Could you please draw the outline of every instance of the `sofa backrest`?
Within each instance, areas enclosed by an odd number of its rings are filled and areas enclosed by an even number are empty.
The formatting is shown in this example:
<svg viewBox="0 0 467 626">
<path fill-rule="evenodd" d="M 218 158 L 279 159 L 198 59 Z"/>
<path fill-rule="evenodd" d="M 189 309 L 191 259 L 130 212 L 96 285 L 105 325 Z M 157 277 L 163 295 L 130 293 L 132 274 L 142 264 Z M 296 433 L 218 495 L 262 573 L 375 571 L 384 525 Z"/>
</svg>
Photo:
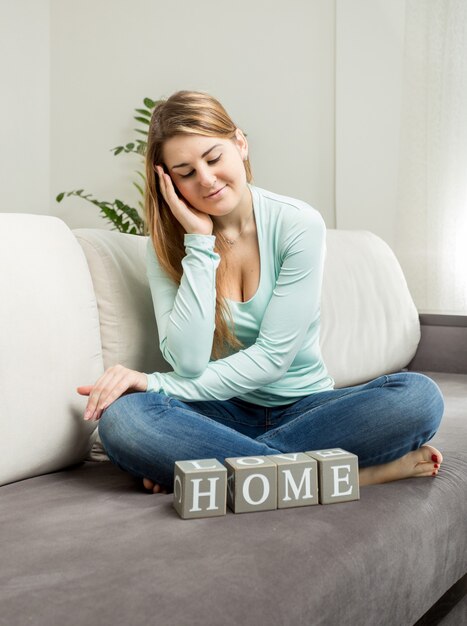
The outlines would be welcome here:
<svg viewBox="0 0 467 626">
<path fill-rule="evenodd" d="M 323 284 L 321 312 L 321 346 L 325 362 L 338 387 L 359 384 L 382 374 L 397 371 L 406 366 L 414 355 L 420 338 L 420 326 L 417 312 L 398 261 L 389 247 L 382 239 L 367 231 L 327 230 L 327 251 Z M 105 368 L 117 363 L 146 372 L 171 370 L 161 356 L 152 302 L 146 277 L 145 256 L 147 238 L 96 229 L 80 229 L 73 231 L 86 255 L 91 272 L 98 303 Z"/>
</svg>

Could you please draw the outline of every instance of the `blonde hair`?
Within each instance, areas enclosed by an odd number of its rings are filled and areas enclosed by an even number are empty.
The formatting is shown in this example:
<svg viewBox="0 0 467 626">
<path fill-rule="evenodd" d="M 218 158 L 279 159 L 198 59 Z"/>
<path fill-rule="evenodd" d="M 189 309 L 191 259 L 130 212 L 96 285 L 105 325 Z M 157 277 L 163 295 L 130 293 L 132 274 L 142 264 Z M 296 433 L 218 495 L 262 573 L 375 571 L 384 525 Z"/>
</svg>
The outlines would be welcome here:
<svg viewBox="0 0 467 626">
<path fill-rule="evenodd" d="M 185 230 L 172 213 L 161 193 L 155 166 L 164 162 L 162 152 L 165 141 L 177 135 L 200 135 L 230 139 L 234 138 L 237 127 L 218 100 L 206 93 L 190 91 L 179 91 L 166 100 L 159 103 L 153 112 L 149 128 L 146 155 L 146 185 L 145 202 L 146 224 L 159 262 L 168 275 L 179 285 L 182 277 L 182 260 L 185 256 L 184 239 Z M 230 348 L 236 350 L 244 346 L 234 334 L 232 316 L 225 297 L 227 285 L 226 276 L 227 266 L 224 257 L 228 247 L 221 237 L 217 237 L 214 250 L 220 255 L 221 259 L 216 276 L 216 299 L 214 340 L 211 357 L 216 359 L 228 354 Z M 247 182 L 252 182 L 251 168 L 248 158 L 244 161 Z"/>
</svg>

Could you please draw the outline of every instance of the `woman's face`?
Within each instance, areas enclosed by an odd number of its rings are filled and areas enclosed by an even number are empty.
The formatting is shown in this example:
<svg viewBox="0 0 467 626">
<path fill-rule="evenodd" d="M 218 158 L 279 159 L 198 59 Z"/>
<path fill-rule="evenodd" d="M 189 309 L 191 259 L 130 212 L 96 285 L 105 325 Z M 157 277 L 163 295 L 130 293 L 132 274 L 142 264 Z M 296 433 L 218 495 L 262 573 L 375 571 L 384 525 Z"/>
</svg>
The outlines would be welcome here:
<svg viewBox="0 0 467 626">
<path fill-rule="evenodd" d="M 221 216 L 230 213 L 251 197 L 248 190 L 244 162 L 248 152 L 247 140 L 238 128 L 233 139 L 195 135 L 177 135 L 166 141 L 163 148 L 164 163 L 176 188 L 187 202 L 194 208 L 214 216 Z"/>
</svg>

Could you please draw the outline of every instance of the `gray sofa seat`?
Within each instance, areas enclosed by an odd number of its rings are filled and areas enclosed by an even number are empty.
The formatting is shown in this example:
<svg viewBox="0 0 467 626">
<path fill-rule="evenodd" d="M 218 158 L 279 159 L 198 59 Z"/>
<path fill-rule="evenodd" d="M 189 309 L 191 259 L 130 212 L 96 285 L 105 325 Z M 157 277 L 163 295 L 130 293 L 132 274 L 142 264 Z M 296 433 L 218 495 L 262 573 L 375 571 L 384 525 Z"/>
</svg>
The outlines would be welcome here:
<svg viewBox="0 0 467 626">
<path fill-rule="evenodd" d="M 66 624 L 107 626 L 256 625 L 286 626 L 313 625 L 411 626 L 467 571 L 467 422 L 466 417 L 467 375 L 429 374 L 438 382 L 446 398 L 446 414 L 434 442 L 444 453 L 443 467 L 436 478 L 418 478 L 361 488 L 361 499 L 355 502 L 236 515 L 228 511 L 225 517 L 182 521 L 172 507 L 172 496 L 146 493 L 140 483 L 108 462 L 85 462 L 68 469 L 2 486 L 0 524 L 1 530 L 0 624 L 7 626 Z"/>
</svg>

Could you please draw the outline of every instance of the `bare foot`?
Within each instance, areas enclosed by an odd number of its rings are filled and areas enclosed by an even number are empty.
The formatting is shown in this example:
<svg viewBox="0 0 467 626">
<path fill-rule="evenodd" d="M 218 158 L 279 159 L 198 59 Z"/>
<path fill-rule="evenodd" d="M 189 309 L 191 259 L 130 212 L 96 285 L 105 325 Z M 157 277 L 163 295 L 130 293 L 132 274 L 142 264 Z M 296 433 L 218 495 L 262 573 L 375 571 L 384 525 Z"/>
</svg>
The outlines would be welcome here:
<svg viewBox="0 0 467 626">
<path fill-rule="evenodd" d="M 151 491 L 156 494 L 159 493 L 163 494 L 167 494 L 168 493 L 166 489 L 163 489 L 161 485 L 147 478 L 143 478 L 143 484 L 146 489 Z"/>
<path fill-rule="evenodd" d="M 360 469 L 359 474 L 359 482 L 361 486 L 374 484 L 378 484 L 413 477 L 419 477 L 436 476 L 443 459 L 442 455 L 437 449 L 432 446 L 425 444 L 418 449 L 409 453 L 397 460 L 384 464 Z"/>
</svg>

